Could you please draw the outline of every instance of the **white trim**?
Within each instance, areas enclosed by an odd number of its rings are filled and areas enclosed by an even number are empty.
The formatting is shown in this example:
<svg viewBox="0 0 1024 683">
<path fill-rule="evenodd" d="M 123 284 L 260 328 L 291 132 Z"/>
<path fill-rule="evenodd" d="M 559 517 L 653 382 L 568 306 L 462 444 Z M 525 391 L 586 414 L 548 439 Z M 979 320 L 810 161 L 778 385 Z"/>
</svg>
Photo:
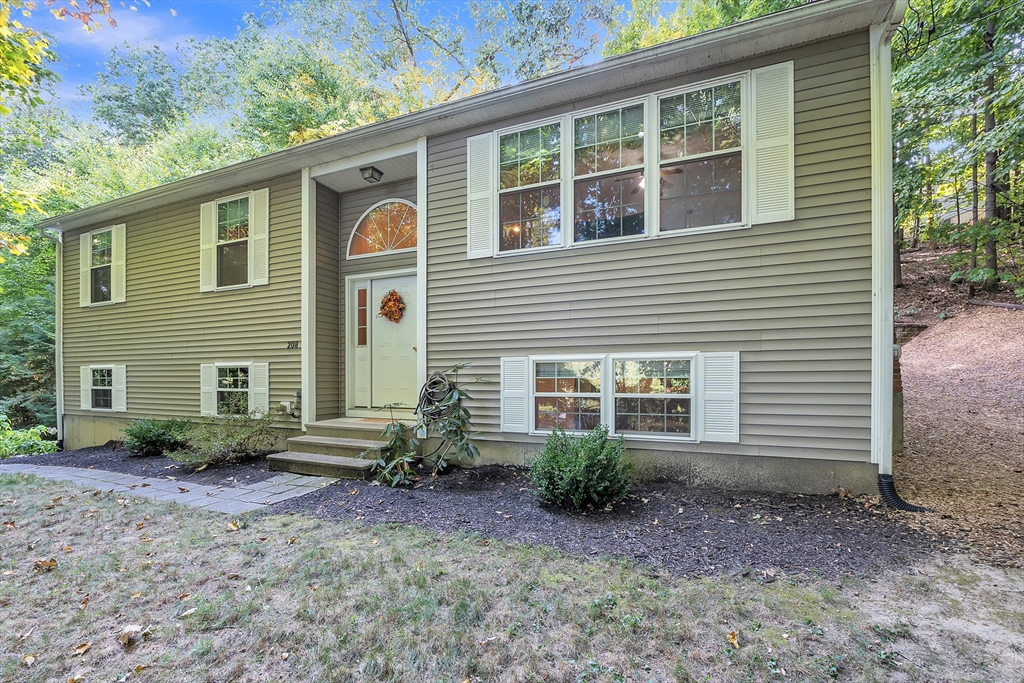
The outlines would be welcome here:
<svg viewBox="0 0 1024 683">
<path fill-rule="evenodd" d="M 200 230 L 201 235 L 200 256 L 200 268 L 212 268 L 212 286 L 204 286 L 201 271 L 200 284 L 200 293 L 222 292 L 246 289 L 269 284 L 269 217 L 270 211 L 269 188 L 260 188 L 231 195 L 206 202 L 201 205 Z M 226 244 L 242 243 L 247 243 L 247 282 L 235 285 L 218 286 L 219 247 Z M 219 236 L 219 227 L 218 220 L 220 203 L 248 198 L 249 230 L 246 238 L 220 241 Z M 267 241 L 265 270 L 267 274 L 266 280 L 257 282 L 255 276 L 256 256 L 253 242 L 258 239 L 263 239 Z M 268 195 L 265 203 L 266 215 L 262 220 L 266 223 L 265 236 L 254 235 L 254 217 L 256 213 L 256 195 L 262 192 Z M 212 225 L 208 228 L 212 231 L 212 243 L 206 245 L 202 243 L 203 224 L 202 207 L 213 205 Z M 212 250 L 212 263 L 205 263 L 202 252 L 205 247 Z"/>
<path fill-rule="evenodd" d="M 64 313 L 63 288 L 63 252 L 65 245 L 62 233 L 57 233 L 56 237 L 55 310 L 55 365 L 57 440 L 63 440 L 65 435 L 64 430 L 65 397 L 63 356 L 63 319 Z"/>
<path fill-rule="evenodd" d="M 205 364 L 201 364 L 200 368 L 204 365 L 211 365 L 214 370 L 214 382 L 213 391 L 214 411 L 212 416 L 219 417 L 227 415 L 219 413 L 219 408 L 217 398 L 217 394 L 220 390 L 217 369 L 224 367 L 231 368 L 247 368 L 247 379 L 248 387 L 245 391 L 247 396 L 247 404 L 249 408 L 249 412 L 253 412 L 254 409 L 252 405 L 253 389 L 252 383 L 253 377 L 253 367 L 258 364 L 267 365 L 269 370 L 269 363 L 258 363 L 253 361 L 226 362 L 222 361 Z M 231 389 L 230 391 L 241 393 L 242 390 Z M 269 372 L 268 374 L 268 398 L 269 396 Z"/>
<path fill-rule="evenodd" d="M 79 300 L 80 307 L 94 308 L 108 306 L 120 303 L 125 303 L 126 283 L 126 261 L 121 264 L 121 275 L 124 279 L 119 286 L 121 299 L 115 298 L 115 263 L 118 250 L 124 253 L 125 229 L 125 224 L 112 225 L 86 232 L 80 234 L 79 252 L 80 256 L 79 270 L 80 292 Z M 110 268 L 110 300 L 92 303 L 92 288 L 91 273 L 94 268 L 91 263 L 92 255 L 92 237 L 103 232 L 111 232 L 111 262 L 105 265 Z M 82 262 L 88 252 L 88 266 Z"/>
<path fill-rule="evenodd" d="M 345 398 L 344 407 L 347 417 L 350 410 L 360 410 L 353 406 L 355 385 L 353 372 L 355 368 L 354 358 L 356 325 L 350 324 L 355 308 L 353 303 L 355 292 L 352 283 L 366 281 L 368 293 L 368 322 L 367 327 L 368 345 L 372 344 L 369 321 L 370 311 L 369 304 L 371 297 L 369 289 L 372 280 L 413 275 L 416 276 L 417 302 L 420 298 L 419 289 L 426 286 L 418 278 L 418 267 L 368 273 L 351 274 L 345 276 L 345 285 L 344 290 L 346 299 L 344 327 L 345 333 Z M 368 416 L 381 416 L 372 408 L 368 408 Z M 419 336 L 421 323 L 417 317 L 417 340 Z M 417 373 L 420 365 L 419 355 L 421 351 L 417 348 Z M 422 314 L 425 319 L 425 311 L 419 310 L 416 315 Z"/>
<path fill-rule="evenodd" d="M 428 176 L 427 137 L 420 137 L 417 141 L 417 243 L 416 251 L 417 261 L 416 273 L 417 315 L 417 385 L 422 387 L 427 381 L 427 273 L 428 265 L 427 242 L 427 204 L 428 200 L 427 181 Z"/>
<path fill-rule="evenodd" d="M 872 192 L 872 274 L 871 399 L 871 462 L 878 465 L 880 474 L 892 474 L 892 447 L 893 395 L 892 391 L 893 323 L 893 267 L 892 202 L 893 190 L 892 165 L 891 56 L 889 23 L 870 26 L 870 61 Z"/>
<path fill-rule="evenodd" d="M 118 410 L 115 406 L 115 376 L 118 372 L 117 367 L 125 369 L 126 365 L 108 364 L 100 364 L 96 365 L 88 365 L 80 366 L 80 375 L 82 370 L 86 370 L 89 378 L 88 386 L 89 390 L 87 395 L 88 401 L 88 407 L 86 407 L 86 396 L 80 396 L 81 410 L 85 411 L 105 413 L 126 412 L 126 410 Z M 111 392 L 111 408 L 98 408 L 92 407 L 92 389 L 96 387 L 92 383 L 92 370 L 111 370 L 111 385 L 109 388 Z M 80 386 L 84 390 L 85 386 L 85 382 L 80 382 Z"/>
<path fill-rule="evenodd" d="M 315 341 L 316 337 L 316 225 L 317 183 L 312 177 L 311 168 L 307 167 L 302 170 L 301 195 L 301 247 L 300 251 L 301 265 L 300 314 L 300 359 L 301 423 L 303 430 L 307 423 L 316 420 L 316 375 L 315 371 L 316 357 Z"/>
<path fill-rule="evenodd" d="M 359 167 L 395 157 L 417 152 L 417 143 L 413 141 L 402 144 L 375 150 L 346 158 L 307 167 L 310 177 L 314 178 L 340 171 Z"/>
<path fill-rule="evenodd" d="M 355 260 L 382 256 L 407 252 L 418 249 L 419 243 L 419 211 L 416 204 L 405 199 L 395 197 L 382 200 L 373 205 L 365 211 L 353 225 L 345 251 L 345 260 Z M 361 222 L 370 212 L 379 207 L 390 203 L 402 203 L 407 205 L 417 212 L 417 246 L 413 247 L 359 255 L 351 255 L 351 243 L 355 236 L 356 230 Z M 419 194 L 418 187 L 417 188 L 417 194 Z"/>
</svg>

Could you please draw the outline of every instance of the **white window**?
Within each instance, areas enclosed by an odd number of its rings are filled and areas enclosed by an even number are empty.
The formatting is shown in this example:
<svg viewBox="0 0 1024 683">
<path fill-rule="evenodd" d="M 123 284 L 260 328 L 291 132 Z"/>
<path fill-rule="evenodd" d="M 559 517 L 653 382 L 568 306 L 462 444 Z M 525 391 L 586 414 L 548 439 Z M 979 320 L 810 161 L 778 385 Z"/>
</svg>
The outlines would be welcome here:
<svg viewBox="0 0 1024 683">
<path fill-rule="evenodd" d="M 80 306 L 92 306 L 116 303 L 125 301 L 125 225 L 121 224 L 85 233 L 80 236 Z"/>
<path fill-rule="evenodd" d="M 357 222 L 350 236 L 347 252 L 347 260 L 416 249 L 417 244 L 417 209 L 412 203 L 402 199 L 388 199 L 373 206 L 364 213 Z"/>
<path fill-rule="evenodd" d="M 548 433 L 557 426 L 571 432 L 584 432 L 602 423 L 609 426 L 610 433 L 639 439 L 733 442 L 739 441 L 739 353 L 689 353 L 618 354 L 584 357 L 517 357 L 501 359 L 501 430 L 507 432 Z"/>
<path fill-rule="evenodd" d="M 203 416 L 231 415 L 267 412 L 269 408 L 269 365 L 265 363 L 226 362 L 201 365 L 200 372 L 201 382 L 200 411 Z"/>
<path fill-rule="evenodd" d="M 93 365 L 95 366 L 80 366 L 81 410 L 97 411 L 124 412 L 128 409 L 126 403 L 126 365 Z"/>
<path fill-rule="evenodd" d="M 469 259 L 522 253 L 545 248 L 571 248 L 617 240 L 635 240 L 731 229 L 794 219 L 793 94 L 793 63 L 787 62 L 645 97 L 522 127 L 477 136 L 467 139 L 467 243 Z"/>
<path fill-rule="evenodd" d="M 249 287 L 269 283 L 269 190 L 263 189 L 204 203 L 201 208 L 201 218 L 200 291 L 211 291 Z"/>
</svg>

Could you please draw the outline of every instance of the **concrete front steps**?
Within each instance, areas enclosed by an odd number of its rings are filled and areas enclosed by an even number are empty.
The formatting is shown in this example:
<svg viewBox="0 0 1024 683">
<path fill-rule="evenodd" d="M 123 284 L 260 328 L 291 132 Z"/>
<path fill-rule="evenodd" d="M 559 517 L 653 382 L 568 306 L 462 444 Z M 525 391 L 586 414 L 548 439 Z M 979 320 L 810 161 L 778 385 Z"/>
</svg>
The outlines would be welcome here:
<svg viewBox="0 0 1024 683">
<path fill-rule="evenodd" d="M 340 418 L 306 424 L 306 435 L 288 439 L 288 451 L 267 455 L 270 470 L 349 479 L 367 479 L 372 463 L 386 443 L 377 439 L 387 421 L 353 418 Z M 370 451 L 365 458 L 359 458 L 360 453 Z"/>
</svg>

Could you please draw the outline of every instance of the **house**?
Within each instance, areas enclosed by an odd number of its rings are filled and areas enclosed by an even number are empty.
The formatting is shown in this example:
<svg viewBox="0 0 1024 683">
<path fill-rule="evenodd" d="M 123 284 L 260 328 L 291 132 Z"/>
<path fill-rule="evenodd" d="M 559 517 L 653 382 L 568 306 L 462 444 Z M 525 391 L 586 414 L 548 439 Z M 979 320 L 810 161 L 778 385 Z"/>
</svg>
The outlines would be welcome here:
<svg viewBox="0 0 1024 683">
<path fill-rule="evenodd" d="M 59 231 L 58 400 L 62 436 L 68 449 L 104 443 L 134 417 L 214 416 L 240 405 L 260 409 L 285 405 L 293 450 L 330 451 L 331 439 L 374 434 L 384 404 L 413 403 L 428 373 L 465 361 L 489 383 L 476 386 L 471 407 L 484 462 L 525 463 L 556 424 L 579 430 L 604 422 L 625 439 L 640 473 L 717 486 L 803 491 L 866 490 L 891 469 L 892 377 L 890 38 L 905 9 L 904 0 L 823 0 L 797 8 L 353 130 L 47 220 L 42 227 Z M 396 323 L 377 314 L 386 296 L 406 306 Z"/>
</svg>

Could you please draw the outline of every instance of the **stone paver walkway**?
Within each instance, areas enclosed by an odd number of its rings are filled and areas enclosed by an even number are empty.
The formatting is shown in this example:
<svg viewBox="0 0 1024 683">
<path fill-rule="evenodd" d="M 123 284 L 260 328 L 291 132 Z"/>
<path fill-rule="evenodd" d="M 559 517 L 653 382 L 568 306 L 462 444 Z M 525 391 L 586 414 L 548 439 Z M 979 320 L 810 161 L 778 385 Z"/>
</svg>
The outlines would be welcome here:
<svg viewBox="0 0 1024 683">
<path fill-rule="evenodd" d="M 199 508 L 232 514 L 239 514 L 252 511 L 312 492 L 338 480 L 290 473 L 283 473 L 264 481 L 235 487 L 211 486 L 159 478 L 141 477 L 109 471 L 59 466 L 42 466 L 16 463 L 0 462 L 0 474 L 29 474 L 48 479 L 68 481 L 85 486 L 128 493 L 132 495 L 164 501 L 171 501 Z"/>
</svg>

